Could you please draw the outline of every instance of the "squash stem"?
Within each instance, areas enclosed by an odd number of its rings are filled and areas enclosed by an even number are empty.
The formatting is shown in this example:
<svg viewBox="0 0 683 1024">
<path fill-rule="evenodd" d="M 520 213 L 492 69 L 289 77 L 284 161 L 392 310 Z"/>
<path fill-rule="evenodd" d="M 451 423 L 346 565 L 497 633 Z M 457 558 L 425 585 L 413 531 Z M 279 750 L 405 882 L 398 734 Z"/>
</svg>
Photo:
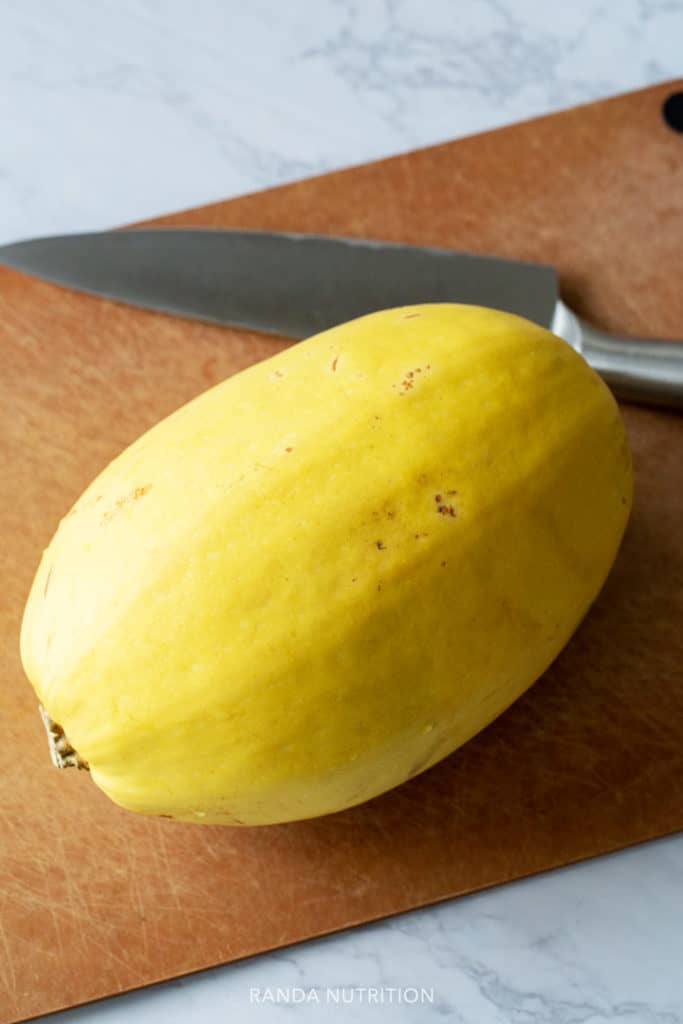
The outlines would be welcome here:
<svg viewBox="0 0 683 1024">
<path fill-rule="evenodd" d="M 57 723 L 53 721 L 42 705 L 39 705 L 40 714 L 47 733 L 50 754 L 53 765 L 60 769 L 74 767 L 85 770 L 89 770 L 88 764 L 71 745 L 62 727 Z"/>
</svg>

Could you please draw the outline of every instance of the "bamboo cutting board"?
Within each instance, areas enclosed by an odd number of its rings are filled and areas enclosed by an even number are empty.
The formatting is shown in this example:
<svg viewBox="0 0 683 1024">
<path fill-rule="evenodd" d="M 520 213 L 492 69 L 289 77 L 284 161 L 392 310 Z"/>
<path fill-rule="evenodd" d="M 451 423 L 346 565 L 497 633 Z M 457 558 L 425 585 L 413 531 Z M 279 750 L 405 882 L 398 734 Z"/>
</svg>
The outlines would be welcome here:
<svg viewBox="0 0 683 1024">
<path fill-rule="evenodd" d="M 683 535 L 683 419 L 670 413 L 624 408 L 636 465 L 636 502 L 622 551 L 602 595 L 575 637 L 543 679 L 494 724 L 436 768 L 364 806 L 316 821 L 254 829 L 191 826 L 134 816 L 109 803 L 85 774 L 52 769 L 34 697 L 20 669 L 17 632 L 32 573 L 59 519 L 103 465 L 155 421 L 221 378 L 283 347 L 279 340 L 142 312 L 72 293 L 0 268 L 2 470 L 1 551 L 2 708 L 0 878 L 0 1022 L 7 1022 L 110 994 L 561 865 L 676 830 L 683 825 Z M 288 229 L 386 238 L 553 262 L 560 268 L 565 296 L 581 314 L 614 331 L 683 337 L 683 293 L 679 282 L 683 241 L 683 137 L 664 124 L 661 103 L 678 85 L 670 83 L 535 121 L 166 218 L 163 223 Z"/>
</svg>

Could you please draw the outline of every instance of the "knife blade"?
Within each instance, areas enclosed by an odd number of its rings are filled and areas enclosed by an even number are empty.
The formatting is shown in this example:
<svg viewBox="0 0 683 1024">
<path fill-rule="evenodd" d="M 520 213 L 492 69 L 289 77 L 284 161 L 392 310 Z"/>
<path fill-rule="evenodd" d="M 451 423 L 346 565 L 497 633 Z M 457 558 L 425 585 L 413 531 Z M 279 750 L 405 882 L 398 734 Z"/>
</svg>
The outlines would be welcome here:
<svg viewBox="0 0 683 1024">
<path fill-rule="evenodd" d="M 615 338 L 583 322 L 560 300 L 557 274 L 552 266 L 485 255 L 374 240 L 238 229 L 142 228 L 31 239 L 0 247 L 0 263 L 66 287 L 156 311 L 301 338 L 378 309 L 429 302 L 460 302 L 491 307 L 518 314 L 553 330 L 580 351 L 621 398 L 672 406 L 683 407 L 683 347 L 678 342 Z"/>
<path fill-rule="evenodd" d="M 550 267 L 448 251 L 373 241 L 288 233 L 211 229 L 138 229 L 43 238 L 16 243 L 0 249 L 0 259 L 8 265 L 68 287 L 155 310 L 301 338 L 377 309 L 430 301 L 457 301 L 496 306 L 548 325 L 557 299 L 556 274 Z"/>
</svg>

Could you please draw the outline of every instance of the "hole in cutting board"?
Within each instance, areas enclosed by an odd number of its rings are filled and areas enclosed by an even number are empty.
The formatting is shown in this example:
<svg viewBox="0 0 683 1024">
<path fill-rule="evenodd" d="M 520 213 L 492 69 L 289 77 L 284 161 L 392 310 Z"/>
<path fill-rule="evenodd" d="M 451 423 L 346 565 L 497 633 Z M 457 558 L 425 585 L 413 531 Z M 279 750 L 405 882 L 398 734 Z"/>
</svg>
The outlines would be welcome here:
<svg viewBox="0 0 683 1024">
<path fill-rule="evenodd" d="M 662 105 L 662 112 L 665 122 L 676 132 L 683 132 L 683 91 L 670 94 Z"/>
</svg>

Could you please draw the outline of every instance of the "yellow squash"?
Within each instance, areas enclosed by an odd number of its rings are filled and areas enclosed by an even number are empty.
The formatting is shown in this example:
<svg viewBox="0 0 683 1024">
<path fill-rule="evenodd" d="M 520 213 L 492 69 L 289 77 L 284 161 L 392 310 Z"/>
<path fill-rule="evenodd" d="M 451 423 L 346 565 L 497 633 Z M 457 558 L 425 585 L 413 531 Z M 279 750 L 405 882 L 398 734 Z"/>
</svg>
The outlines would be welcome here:
<svg viewBox="0 0 683 1024">
<path fill-rule="evenodd" d="M 227 380 L 186 405 L 139 439 L 104 470 L 61 523 L 40 564 L 24 615 L 22 661 L 44 708 L 89 766 L 94 781 L 112 800 L 131 810 L 205 823 L 258 824 L 314 817 L 365 801 L 431 766 L 491 722 L 543 672 L 571 636 L 610 570 L 628 518 L 632 484 L 629 452 L 617 406 L 605 385 L 570 346 L 521 318 L 478 307 L 442 303 L 382 311 L 327 331 Z"/>
</svg>

